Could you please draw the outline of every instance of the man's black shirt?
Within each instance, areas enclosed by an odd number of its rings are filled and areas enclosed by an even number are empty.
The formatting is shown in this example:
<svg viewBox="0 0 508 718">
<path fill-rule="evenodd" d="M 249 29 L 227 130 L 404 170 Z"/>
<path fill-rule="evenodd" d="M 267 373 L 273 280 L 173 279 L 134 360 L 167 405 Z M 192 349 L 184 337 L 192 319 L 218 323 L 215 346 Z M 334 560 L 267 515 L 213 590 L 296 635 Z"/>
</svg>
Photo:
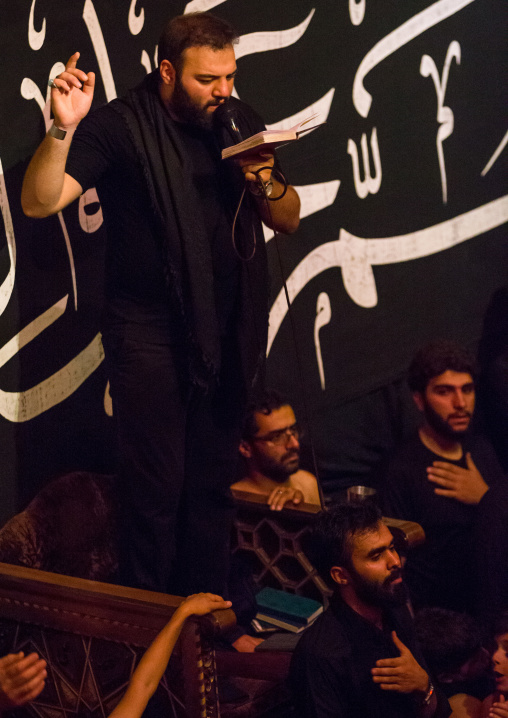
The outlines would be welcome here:
<svg viewBox="0 0 508 718">
<path fill-rule="evenodd" d="M 335 598 L 329 607 L 303 635 L 296 648 L 292 659 L 290 679 L 299 718 L 412 718 L 419 715 L 418 699 L 412 695 L 383 690 L 373 680 L 371 670 L 379 659 L 398 657 L 400 654 L 391 637 L 391 631 L 395 630 L 398 637 L 407 647 L 421 666 L 425 668 L 425 663 L 415 639 L 411 616 L 405 606 L 392 608 L 385 612 L 382 631 L 357 613 L 339 598 Z M 449 715 L 449 706 L 445 700 L 440 702 L 434 718 L 444 718 Z"/>
<path fill-rule="evenodd" d="M 96 185 L 104 213 L 104 221 L 107 233 L 105 292 L 106 298 L 106 327 L 121 323 L 128 327 L 129 335 L 143 340 L 148 335 L 152 341 L 178 341 L 179 337 L 172 322 L 164 276 L 161 244 L 157 236 L 145 179 L 123 119 L 109 104 L 91 113 L 78 125 L 67 159 L 66 172 L 79 182 L 84 191 Z M 210 246 L 216 310 L 219 331 L 223 336 L 237 306 L 240 261 L 233 247 L 231 230 L 237 199 L 228 164 L 221 162 L 218 144 L 212 132 L 200 128 L 174 122 L 174 128 L 186 153 L 185 162 L 199 201 L 195 211 L 201 215 Z M 252 122 L 258 125 L 256 131 L 264 130 L 263 122 L 252 112 Z"/>
<path fill-rule="evenodd" d="M 470 437 L 464 445 L 464 455 L 459 461 L 451 461 L 437 455 L 424 446 L 419 437 L 415 436 L 400 447 L 389 462 L 383 481 L 381 493 L 382 510 L 386 516 L 418 522 L 424 529 L 426 536 L 424 544 L 411 550 L 405 568 L 405 577 L 415 607 L 432 605 L 458 611 L 472 609 L 475 582 L 474 575 L 474 525 L 479 506 L 465 504 L 455 499 L 437 495 L 434 490 L 436 485 L 428 480 L 426 469 L 435 461 L 443 461 L 467 469 L 465 453 L 470 450 L 473 460 L 488 486 L 503 482 L 502 471 L 488 442 L 476 437 Z"/>
</svg>

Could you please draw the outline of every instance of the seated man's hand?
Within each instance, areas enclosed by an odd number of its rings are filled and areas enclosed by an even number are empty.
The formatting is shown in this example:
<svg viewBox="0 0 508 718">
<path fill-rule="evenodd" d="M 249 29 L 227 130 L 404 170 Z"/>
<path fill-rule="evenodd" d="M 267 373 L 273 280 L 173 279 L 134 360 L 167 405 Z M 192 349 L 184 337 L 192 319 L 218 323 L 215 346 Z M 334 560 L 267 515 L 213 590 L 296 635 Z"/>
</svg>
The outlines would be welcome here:
<svg viewBox="0 0 508 718">
<path fill-rule="evenodd" d="M 26 656 L 21 652 L 16 654 L 8 654 L 0 659 L 0 710 L 22 706 L 34 699 L 42 692 L 47 675 L 46 664 L 35 652 Z"/>
<path fill-rule="evenodd" d="M 267 502 L 270 506 L 271 510 L 279 511 L 283 509 L 286 503 L 290 502 L 297 505 L 303 502 L 304 497 L 301 490 L 291 488 L 275 488 L 270 494 Z"/>
<path fill-rule="evenodd" d="M 256 647 L 261 643 L 262 643 L 264 639 L 244 634 L 237 639 L 231 644 L 236 651 L 241 652 L 248 652 L 246 653 L 254 652 Z"/>
<path fill-rule="evenodd" d="M 469 451 L 466 455 L 467 468 L 463 468 L 447 462 L 441 461 L 435 461 L 427 470 L 428 479 L 440 487 L 433 490 L 438 495 L 443 496 L 457 500 L 465 504 L 478 504 L 484 495 L 488 490 L 488 486 L 481 475 L 474 463 Z"/>
<path fill-rule="evenodd" d="M 401 693 L 409 693 L 418 692 L 424 695 L 428 691 L 429 677 L 425 670 L 420 666 L 410 651 L 399 639 L 395 631 L 392 631 L 392 640 L 400 653 L 400 657 L 383 659 L 376 661 L 376 667 L 371 670 L 374 682 L 379 684 L 382 690 L 393 691 Z"/>
</svg>

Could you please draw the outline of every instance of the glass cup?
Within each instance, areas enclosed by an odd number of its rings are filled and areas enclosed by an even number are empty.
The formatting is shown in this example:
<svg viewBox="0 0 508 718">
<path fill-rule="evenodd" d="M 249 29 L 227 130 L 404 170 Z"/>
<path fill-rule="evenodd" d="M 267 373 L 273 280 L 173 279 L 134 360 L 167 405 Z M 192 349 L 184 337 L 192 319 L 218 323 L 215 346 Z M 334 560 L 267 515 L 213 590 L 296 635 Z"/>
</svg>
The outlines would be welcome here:
<svg viewBox="0 0 508 718">
<path fill-rule="evenodd" d="M 347 498 L 348 502 L 353 503 L 359 503 L 368 500 L 374 500 L 377 493 L 376 489 L 365 486 L 358 485 L 354 486 L 348 487 L 347 492 Z"/>
</svg>

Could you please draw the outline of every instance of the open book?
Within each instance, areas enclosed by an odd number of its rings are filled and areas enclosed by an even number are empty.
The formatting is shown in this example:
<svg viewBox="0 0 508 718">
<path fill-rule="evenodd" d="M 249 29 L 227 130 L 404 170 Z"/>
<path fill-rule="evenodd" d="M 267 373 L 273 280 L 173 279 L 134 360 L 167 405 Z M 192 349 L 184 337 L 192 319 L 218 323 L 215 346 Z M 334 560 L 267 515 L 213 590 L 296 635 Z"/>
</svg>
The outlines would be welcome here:
<svg viewBox="0 0 508 718">
<path fill-rule="evenodd" d="M 303 127 L 309 122 L 316 118 L 316 114 L 300 122 L 290 129 L 284 130 L 266 130 L 258 133 L 239 143 L 222 150 L 222 159 L 225 159 L 243 154 L 247 154 L 255 148 L 264 148 L 271 150 L 283 144 L 299 139 L 300 135 L 309 132 L 324 123 L 320 123 L 311 127 Z"/>
</svg>

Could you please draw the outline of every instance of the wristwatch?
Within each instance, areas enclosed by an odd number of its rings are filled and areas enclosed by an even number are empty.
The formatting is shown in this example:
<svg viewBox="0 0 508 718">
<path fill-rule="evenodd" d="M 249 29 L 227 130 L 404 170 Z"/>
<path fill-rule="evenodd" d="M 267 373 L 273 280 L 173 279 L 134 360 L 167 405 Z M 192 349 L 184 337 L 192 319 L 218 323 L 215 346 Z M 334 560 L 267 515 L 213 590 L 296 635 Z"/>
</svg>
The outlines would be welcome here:
<svg viewBox="0 0 508 718">
<path fill-rule="evenodd" d="M 435 689 L 430 679 L 429 678 L 428 688 L 426 693 L 421 703 L 422 707 L 428 706 L 430 702 Z"/>
<path fill-rule="evenodd" d="M 270 197 L 272 193 L 273 189 L 273 183 L 271 179 L 266 182 L 259 178 L 258 183 L 249 182 L 249 188 L 250 192 L 255 196 L 260 197 L 265 196 Z M 263 189 L 258 185 L 262 185 Z"/>
<path fill-rule="evenodd" d="M 53 124 L 50 129 L 49 128 L 48 134 L 55 138 L 59 140 L 63 140 L 66 137 L 67 131 L 63 130 L 59 128 L 53 123 Z"/>
</svg>

